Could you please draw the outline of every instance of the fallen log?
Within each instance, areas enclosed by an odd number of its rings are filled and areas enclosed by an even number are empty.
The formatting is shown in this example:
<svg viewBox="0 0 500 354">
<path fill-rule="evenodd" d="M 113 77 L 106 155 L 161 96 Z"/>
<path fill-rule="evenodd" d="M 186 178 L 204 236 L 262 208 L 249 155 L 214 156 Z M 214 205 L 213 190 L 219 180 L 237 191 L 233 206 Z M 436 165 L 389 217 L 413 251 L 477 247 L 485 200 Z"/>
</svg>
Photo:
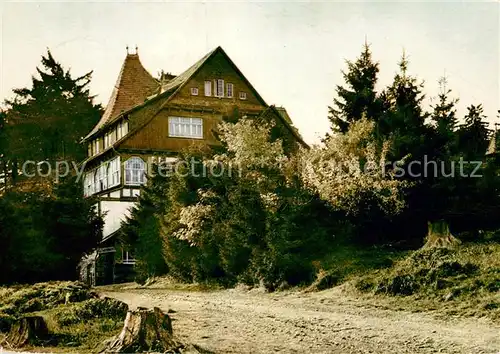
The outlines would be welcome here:
<svg viewBox="0 0 500 354">
<path fill-rule="evenodd" d="M 17 320 L 13 323 L 7 336 L 2 344 L 13 349 L 22 347 L 31 344 L 36 344 L 41 341 L 45 340 L 48 336 L 48 328 L 42 316 L 27 316 Z"/>
<path fill-rule="evenodd" d="M 162 312 L 159 308 L 155 307 L 152 311 L 144 308 L 140 308 L 136 311 L 128 311 L 125 319 L 124 326 L 120 334 L 112 338 L 107 340 L 102 345 L 103 348 L 98 353 L 105 353 L 158 352 L 181 353 L 185 347 L 183 344 L 174 339 L 173 335 L 172 324 L 170 317 Z"/>
</svg>

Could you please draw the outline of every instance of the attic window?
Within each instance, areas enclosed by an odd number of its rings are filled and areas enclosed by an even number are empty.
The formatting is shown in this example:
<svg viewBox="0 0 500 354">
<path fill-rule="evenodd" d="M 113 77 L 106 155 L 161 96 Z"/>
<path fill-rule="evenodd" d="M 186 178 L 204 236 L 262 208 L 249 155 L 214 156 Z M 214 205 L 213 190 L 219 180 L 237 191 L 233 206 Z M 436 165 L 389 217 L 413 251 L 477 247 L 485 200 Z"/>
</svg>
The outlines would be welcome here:
<svg viewBox="0 0 500 354">
<path fill-rule="evenodd" d="M 195 87 L 191 88 L 191 95 L 193 95 L 197 96 L 198 94 L 198 88 L 193 88 Z"/>
<path fill-rule="evenodd" d="M 234 87 L 232 83 L 227 83 L 227 96 L 228 98 L 232 98 L 233 96 Z"/>
<path fill-rule="evenodd" d="M 246 92 L 239 92 L 239 97 L 241 100 L 245 100 L 247 99 L 247 95 Z"/>
<path fill-rule="evenodd" d="M 211 81 L 205 81 L 204 86 L 204 92 L 205 96 L 211 96 L 212 94 L 212 85 Z"/>
<path fill-rule="evenodd" d="M 169 137 L 179 137 L 190 138 L 203 139 L 203 121 L 201 118 L 175 117 L 168 117 L 169 125 Z"/>
<path fill-rule="evenodd" d="M 224 97 L 224 80 L 222 79 L 218 79 L 216 83 L 216 96 L 219 97 Z"/>
</svg>

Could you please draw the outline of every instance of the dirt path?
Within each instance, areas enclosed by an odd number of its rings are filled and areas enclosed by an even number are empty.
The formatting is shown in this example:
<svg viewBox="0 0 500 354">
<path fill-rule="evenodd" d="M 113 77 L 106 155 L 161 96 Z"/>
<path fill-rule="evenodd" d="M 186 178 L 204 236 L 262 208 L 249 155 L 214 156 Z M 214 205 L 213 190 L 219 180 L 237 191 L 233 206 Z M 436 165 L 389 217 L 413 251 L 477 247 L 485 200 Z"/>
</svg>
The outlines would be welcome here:
<svg viewBox="0 0 500 354">
<path fill-rule="evenodd" d="M 121 300 L 133 307 L 148 307 L 157 306 L 165 310 L 172 309 L 174 332 L 183 340 L 217 353 L 399 353 L 500 353 L 500 327 L 485 320 L 473 319 L 457 319 L 444 321 L 433 318 L 430 314 L 414 313 L 376 308 L 358 299 L 341 294 L 337 289 L 314 293 L 285 293 L 267 294 L 256 291 L 228 290 L 209 292 L 195 292 L 168 290 L 134 290 L 123 292 L 105 292 L 104 294 Z"/>
</svg>

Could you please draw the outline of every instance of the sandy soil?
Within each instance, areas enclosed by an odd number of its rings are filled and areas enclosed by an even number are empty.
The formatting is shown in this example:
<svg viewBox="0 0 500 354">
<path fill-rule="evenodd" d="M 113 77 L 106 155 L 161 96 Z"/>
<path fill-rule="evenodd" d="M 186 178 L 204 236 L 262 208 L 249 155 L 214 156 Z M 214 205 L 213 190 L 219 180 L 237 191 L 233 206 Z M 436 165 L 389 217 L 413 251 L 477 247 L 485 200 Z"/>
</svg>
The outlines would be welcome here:
<svg viewBox="0 0 500 354">
<path fill-rule="evenodd" d="M 456 318 L 443 321 L 427 313 L 413 313 L 375 307 L 366 301 L 347 295 L 336 289 L 313 293 L 285 292 L 270 294 L 255 290 L 234 289 L 209 292 L 200 292 L 156 289 L 104 291 L 103 295 L 114 297 L 127 303 L 132 307 L 159 307 L 165 311 L 172 310 L 174 332 L 182 341 L 198 345 L 215 353 L 396 353 L 500 353 L 500 327 L 486 320 Z"/>
</svg>

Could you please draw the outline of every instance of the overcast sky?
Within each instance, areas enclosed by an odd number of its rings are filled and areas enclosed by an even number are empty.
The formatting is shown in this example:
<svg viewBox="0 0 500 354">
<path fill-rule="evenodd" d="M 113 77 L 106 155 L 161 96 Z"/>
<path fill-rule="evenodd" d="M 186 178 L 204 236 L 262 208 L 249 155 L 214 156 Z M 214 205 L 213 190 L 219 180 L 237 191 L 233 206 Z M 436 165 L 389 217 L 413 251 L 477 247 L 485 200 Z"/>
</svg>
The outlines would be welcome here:
<svg viewBox="0 0 500 354">
<path fill-rule="evenodd" d="M 411 73 L 426 81 L 425 90 L 428 97 L 437 96 L 439 77 L 446 73 L 452 93 L 460 99 L 459 114 L 464 115 L 466 105 L 482 103 L 490 121 L 494 121 L 499 104 L 499 69 L 500 2 L 343 2 L 261 2 L 257 3 L 203 2 L 108 2 L 91 2 L 1 3 L 1 45 L 0 99 L 10 97 L 12 88 L 28 85 L 42 54 L 49 47 L 55 57 L 76 76 L 94 69 L 91 89 L 99 102 L 106 104 L 126 53 L 125 47 L 138 45 L 142 64 L 155 76 L 161 69 L 178 75 L 210 50 L 220 45 L 269 104 L 283 105 L 308 143 L 316 141 L 328 130 L 327 109 L 333 98 L 335 85 L 343 83 L 341 72 L 345 67 L 344 59 L 354 59 L 359 55 L 366 36 L 376 60 L 380 62 L 380 87 L 388 85 L 394 76 L 403 48 L 409 56 Z"/>
</svg>

